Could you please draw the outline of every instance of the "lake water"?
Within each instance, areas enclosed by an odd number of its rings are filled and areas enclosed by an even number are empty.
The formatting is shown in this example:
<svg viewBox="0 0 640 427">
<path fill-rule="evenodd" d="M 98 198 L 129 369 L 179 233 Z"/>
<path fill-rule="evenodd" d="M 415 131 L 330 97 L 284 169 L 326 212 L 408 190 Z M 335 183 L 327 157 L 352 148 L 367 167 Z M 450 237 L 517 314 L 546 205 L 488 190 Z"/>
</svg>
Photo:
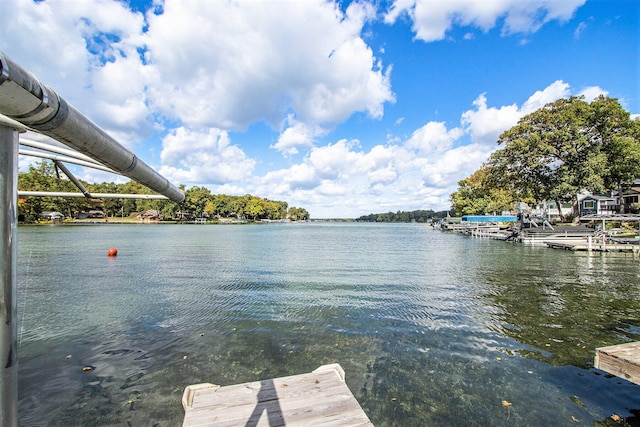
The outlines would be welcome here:
<svg viewBox="0 0 640 427">
<path fill-rule="evenodd" d="M 181 395 L 186 385 L 205 382 L 224 385 L 308 372 L 324 364 L 339 362 L 346 371 L 348 385 L 375 426 L 527 426 L 608 425 L 613 413 L 634 423 L 640 415 L 640 388 L 592 368 L 595 348 L 640 339 L 640 262 L 629 254 L 576 253 L 473 238 L 437 231 L 421 225 L 307 223 L 256 225 L 104 225 L 20 227 L 18 231 L 19 387 L 20 426 L 178 426 L 182 421 Z M 117 247 L 118 257 L 107 257 L 108 247 Z"/>
</svg>

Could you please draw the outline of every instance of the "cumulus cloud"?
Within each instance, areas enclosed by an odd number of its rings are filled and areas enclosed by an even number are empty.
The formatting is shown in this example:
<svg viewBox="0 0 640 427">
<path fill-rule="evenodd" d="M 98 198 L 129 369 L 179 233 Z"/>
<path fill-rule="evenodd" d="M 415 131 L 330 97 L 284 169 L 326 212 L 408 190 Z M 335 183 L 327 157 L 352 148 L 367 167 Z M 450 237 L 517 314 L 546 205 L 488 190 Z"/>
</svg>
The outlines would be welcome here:
<svg viewBox="0 0 640 427">
<path fill-rule="evenodd" d="M 474 143 L 488 145 L 495 144 L 500 134 L 505 130 L 515 125 L 522 115 L 522 113 L 516 104 L 498 107 L 489 107 L 487 104 L 487 99 L 485 94 L 481 94 L 473 103 L 475 109 L 466 111 L 462 115 L 461 121 Z"/>
<path fill-rule="evenodd" d="M 15 0 L 0 13 L 0 36 L 3 41 L 3 52 L 32 72 L 69 102 L 113 134 L 124 139 L 125 144 L 149 134 L 151 127 L 149 112 L 144 102 L 144 75 L 137 60 L 136 48 L 145 22 L 141 14 L 131 12 L 123 3 L 106 0 L 72 2 L 61 0 L 38 2 L 27 0 Z"/>
<path fill-rule="evenodd" d="M 450 207 L 449 195 L 457 189 L 457 183 L 472 174 L 499 147 L 496 143 L 500 134 L 516 124 L 519 119 L 546 104 L 571 95 L 570 85 L 560 80 L 533 94 L 521 104 L 497 106 L 490 105 L 486 94 L 479 94 L 471 108 L 460 115 L 461 126 L 448 127 L 444 122 L 428 122 L 414 131 L 409 138 L 396 140 L 386 145 L 375 145 L 365 152 L 357 140 L 340 140 L 322 147 L 312 147 L 309 154 L 299 163 L 255 179 L 255 194 L 264 194 L 274 198 L 284 198 L 294 205 L 308 206 L 316 217 L 335 216 L 336 209 L 344 216 L 358 216 L 370 212 L 401 209 L 405 210 L 431 208 L 439 211 Z"/>
<path fill-rule="evenodd" d="M 181 127 L 174 130 L 162 140 L 161 160 L 163 165 L 158 171 L 173 182 L 185 184 L 222 184 L 228 182 L 240 182 L 250 178 L 256 161 L 247 157 L 243 150 L 231 143 L 227 132 L 216 129 L 211 129 L 207 132 L 198 132 Z"/>
<path fill-rule="evenodd" d="M 375 118 L 382 115 L 384 104 L 394 100 L 390 85 L 390 68 L 384 68 L 360 35 L 364 24 L 375 17 L 375 10 L 370 4 L 361 2 L 351 3 L 344 14 L 335 3 L 320 0 L 265 2 L 203 2 L 195 0 L 165 1 L 163 14 L 148 14 L 149 30 L 145 34 L 146 58 L 155 71 L 157 79 L 149 93 L 153 105 L 164 113 L 188 125 L 240 130 L 257 121 L 266 121 L 276 129 L 292 110 L 299 122 L 318 125 L 330 128 L 345 120 L 355 112 L 364 112 Z"/>
<path fill-rule="evenodd" d="M 190 0 L 165 0 L 162 6 L 142 14 L 128 9 L 119 1 L 15 0 L 0 16 L 0 37 L 5 52 L 53 88 L 127 146 L 147 138 L 154 131 L 163 131 L 159 171 L 174 183 L 209 186 L 213 191 L 229 194 L 254 194 L 307 208 L 314 216 L 354 216 L 387 210 L 446 209 L 457 182 L 473 173 L 497 147 L 498 136 L 525 115 L 572 92 L 569 84 L 559 80 L 512 105 L 491 105 L 490 92 L 479 94 L 467 111 L 461 112 L 459 124 L 428 120 L 405 135 L 386 135 L 385 144 L 338 137 L 326 143 L 330 130 L 357 113 L 374 120 L 383 117 L 385 107 L 396 99 L 391 87 L 392 66 L 378 59 L 362 34 L 366 25 L 377 16 L 371 2 L 352 2 L 344 11 L 338 3 L 321 0 L 264 2 L 243 1 L 225 2 Z M 585 0 L 506 0 L 483 2 L 472 0 L 394 0 L 383 18 L 389 23 L 408 16 L 418 39 L 429 41 L 444 39 L 455 26 L 466 27 L 462 37 L 469 39 L 499 26 L 502 34 L 532 34 L 548 21 L 569 19 Z M 256 171 L 265 161 L 252 146 L 235 143 L 230 136 L 256 122 L 267 123 L 278 137 L 269 147 L 288 158 L 273 171 Z M 598 87 L 587 87 L 580 92 L 589 101 L 605 91 Z M 405 124 L 400 117 L 392 129 Z"/>
<path fill-rule="evenodd" d="M 515 104 L 498 107 L 488 107 L 486 94 L 481 94 L 473 103 L 475 108 L 462 113 L 461 122 L 474 143 L 488 145 L 495 144 L 502 132 L 516 125 L 519 119 L 551 102 L 570 96 L 570 86 L 559 79 L 542 90 L 537 91 L 533 94 L 519 107 Z"/>
<path fill-rule="evenodd" d="M 145 139 L 154 128 L 182 125 L 203 129 L 211 127 L 228 130 L 244 130 L 253 122 L 266 122 L 277 130 L 290 114 L 294 113 L 297 121 L 311 129 L 331 129 L 355 113 L 364 113 L 375 119 L 382 117 L 385 103 L 395 102 L 390 81 L 391 67 L 383 65 L 360 35 L 364 25 L 376 17 L 375 7 L 367 2 L 354 2 L 343 11 L 338 4 L 322 0 L 263 2 L 203 2 L 196 0 L 166 0 L 161 7 L 148 10 L 146 15 L 132 11 L 122 2 L 110 0 L 34 2 L 30 0 L 13 0 L 0 16 L 0 36 L 9 48 L 4 52 L 38 76 L 47 76 L 44 81 L 106 130 L 128 141 Z M 291 152 L 300 144 L 301 124 L 284 135 L 277 145 L 284 153 Z"/>
<path fill-rule="evenodd" d="M 565 98 L 570 96 L 570 85 L 561 80 L 557 80 L 542 90 L 537 91 L 532 95 L 528 99 L 523 105 L 521 109 L 523 114 L 529 114 L 549 103 L 553 102 L 561 98 Z"/>
<path fill-rule="evenodd" d="M 270 147 L 273 148 L 286 155 L 293 155 L 298 153 L 298 147 L 309 147 L 313 145 L 314 138 L 318 135 L 324 133 L 319 129 L 312 129 L 312 127 L 304 123 L 298 122 L 290 115 L 287 121 L 291 124 L 279 135 L 277 143 Z"/>
<path fill-rule="evenodd" d="M 571 18 L 577 9 L 584 4 L 586 0 L 566 0 L 560 1 L 538 0 L 512 0 L 490 1 L 462 0 L 395 0 L 386 12 L 385 21 L 392 24 L 402 15 L 406 15 L 410 18 L 415 37 L 426 42 L 430 42 L 444 39 L 449 31 L 455 26 L 474 27 L 486 32 L 502 22 L 501 32 L 505 35 L 521 33 L 525 34 L 534 33 L 544 24 L 554 20 L 565 21 Z"/>
<path fill-rule="evenodd" d="M 429 122 L 424 126 L 415 131 L 405 145 L 407 148 L 415 148 L 419 150 L 424 154 L 441 153 L 451 148 L 454 142 L 462 136 L 463 130 L 459 128 L 448 130 L 444 122 Z"/>
<path fill-rule="evenodd" d="M 609 92 L 597 86 L 591 86 L 587 87 L 580 91 L 579 96 L 584 96 L 586 102 L 591 102 L 597 98 L 601 95 L 608 96 Z"/>
</svg>

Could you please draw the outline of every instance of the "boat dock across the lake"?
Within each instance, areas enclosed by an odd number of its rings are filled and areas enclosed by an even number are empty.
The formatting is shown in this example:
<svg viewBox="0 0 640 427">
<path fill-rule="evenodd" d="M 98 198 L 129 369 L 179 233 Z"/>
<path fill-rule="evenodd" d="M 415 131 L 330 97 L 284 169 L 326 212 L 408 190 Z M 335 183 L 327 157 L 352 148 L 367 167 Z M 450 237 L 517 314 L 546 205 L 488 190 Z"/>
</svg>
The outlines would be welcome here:
<svg viewBox="0 0 640 427">
<path fill-rule="evenodd" d="M 606 221 L 633 223 L 640 223 L 640 217 L 636 215 L 617 214 L 604 216 L 581 218 L 581 221 L 598 222 L 598 226 L 576 225 L 552 225 L 545 220 L 539 224 L 534 220 L 523 221 L 514 216 L 470 216 L 459 218 L 445 218 L 439 223 L 442 230 L 464 234 L 474 237 L 508 241 L 530 245 L 546 246 L 550 248 L 575 251 L 620 252 L 628 252 L 636 255 L 640 254 L 640 231 L 626 230 L 606 230 Z M 622 237 L 615 232 L 621 232 L 634 235 L 635 238 Z"/>
</svg>

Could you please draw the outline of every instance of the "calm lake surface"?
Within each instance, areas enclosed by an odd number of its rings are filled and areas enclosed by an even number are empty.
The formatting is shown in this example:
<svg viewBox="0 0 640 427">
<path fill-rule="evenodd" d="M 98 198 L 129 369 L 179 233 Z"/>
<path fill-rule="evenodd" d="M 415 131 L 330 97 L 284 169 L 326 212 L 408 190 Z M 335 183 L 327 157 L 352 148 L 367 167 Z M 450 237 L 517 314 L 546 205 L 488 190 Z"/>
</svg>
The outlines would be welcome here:
<svg viewBox="0 0 640 427">
<path fill-rule="evenodd" d="M 21 426 L 176 426 L 182 423 L 181 395 L 186 385 L 204 382 L 225 385 L 308 372 L 324 364 L 339 362 L 346 371 L 349 386 L 375 426 L 525 426 L 610 425 L 613 413 L 634 423 L 640 415 L 640 387 L 592 368 L 595 347 L 640 340 L 640 262 L 630 254 L 577 253 L 478 239 L 437 231 L 421 225 L 308 223 L 256 225 L 96 225 L 19 227 L 18 231 L 19 405 Z M 118 257 L 107 257 L 108 247 L 117 247 Z"/>
</svg>

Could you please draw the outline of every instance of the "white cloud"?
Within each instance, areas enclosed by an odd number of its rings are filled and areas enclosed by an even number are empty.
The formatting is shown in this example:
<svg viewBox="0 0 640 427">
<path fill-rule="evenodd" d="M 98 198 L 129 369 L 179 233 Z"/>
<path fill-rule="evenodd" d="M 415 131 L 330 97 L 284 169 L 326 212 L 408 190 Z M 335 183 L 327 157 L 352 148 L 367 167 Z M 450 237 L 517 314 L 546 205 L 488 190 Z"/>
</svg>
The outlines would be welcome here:
<svg viewBox="0 0 640 427">
<path fill-rule="evenodd" d="M 140 62 L 136 51 L 144 24 L 143 14 L 131 12 L 123 3 L 107 0 L 69 2 L 64 0 L 49 0 L 45 2 L 36 2 L 28 0 L 15 0 L 0 13 L 0 38 L 3 42 L 2 51 L 34 75 L 128 147 L 149 135 L 153 127 L 150 112 L 145 104 L 146 71 Z"/>
<path fill-rule="evenodd" d="M 320 127 L 329 130 L 358 111 L 376 119 L 382 117 L 385 103 L 394 102 L 390 79 L 391 67 L 385 67 L 361 37 L 363 25 L 376 18 L 375 8 L 369 2 L 354 2 L 343 12 L 338 4 L 321 0 L 264 2 L 245 1 L 229 2 L 203 2 L 196 0 L 166 0 L 159 14 L 155 9 L 143 14 L 130 11 L 123 2 L 104 0 L 34 2 L 30 0 L 13 0 L 0 16 L 0 35 L 5 53 L 39 77 L 106 130 L 127 141 L 146 139 L 153 127 L 182 124 L 196 128 L 243 129 L 255 121 L 268 122 L 275 130 L 293 112 L 297 121 L 313 129 Z M 296 148 L 289 135 L 282 136 L 283 153 Z"/>
<path fill-rule="evenodd" d="M 162 15 L 149 15 L 149 30 L 145 35 L 147 57 L 158 76 L 150 93 L 154 107 L 190 126 L 209 126 L 227 129 L 244 129 L 252 122 L 265 120 L 276 129 L 292 110 L 299 122 L 330 128 L 345 120 L 355 112 L 365 112 L 374 118 L 381 117 L 385 103 L 393 101 L 389 78 L 390 68 L 384 69 L 360 36 L 364 23 L 375 17 L 375 10 L 368 3 L 352 2 L 344 15 L 336 4 L 320 0 L 304 1 L 255 2 L 251 1 L 225 2 L 178 1 L 167 0 Z"/>
<path fill-rule="evenodd" d="M 553 83 L 542 90 L 536 91 L 523 105 L 521 109 L 523 114 L 529 114 L 547 104 L 555 101 L 561 98 L 565 98 L 570 96 L 570 85 L 560 80 L 558 80 Z"/>
<path fill-rule="evenodd" d="M 496 143 L 501 133 L 517 124 L 518 120 L 524 116 L 558 99 L 570 96 L 570 86 L 559 79 L 542 90 L 537 91 L 526 100 L 520 108 L 515 104 L 498 107 L 488 107 L 486 95 L 482 93 L 473 103 L 475 109 L 464 112 L 461 119 L 465 131 L 469 133 L 473 142 L 478 144 L 491 145 Z"/>
<path fill-rule="evenodd" d="M 429 122 L 417 129 L 407 140 L 373 146 L 369 151 L 363 151 L 358 141 L 340 140 L 322 147 L 313 147 L 301 163 L 252 179 L 256 184 L 251 191 L 271 198 L 288 200 L 291 205 L 304 206 L 316 217 L 359 216 L 365 213 L 402 210 L 425 209 L 444 210 L 450 207 L 449 195 L 457 189 L 457 183 L 472 174 L 499 147 L 496 143 L 499 135 L 516 124 L 521 117 L 546 104 L 571 95 L 570 86 L 562 81 L 557 81 L 534 93 L 520 105 L 516 104 L 497 106 L 489 105 L 486 95 L 482 94 L 474 101 L 473 108 L 460 114 L 463 127 L 448 128 L 444 122 Z"/>
<path fill-rule="evenodd" d="M 601 95 L 608 96 L 609 92 L 597 86 L 590 86 L 592 87 L 587 87 L 580 91 L 579 96 L 584 96 L 586 102 L 591 102 L 597 98 Z"/>
<path fill-rule="evenodd" d="M 576 28 L 574 32 L 574 38 L 579 40 L 582 34 L 587 28 L 587 24 L 584 22 L 580 22 Z"/>
<path fill-rule="evenodd" d="M 429 122 L 424 126 L 415 131 L 405 145 L 408 148 L 412 148 L 419 149 L 424 154 L 441 153 L 451 148 L 454 142 L 462 136 L 463 130 L 459 128 L 448 130 L 444 122 Z"/>
<path fill-rule="evenodd" d="M 487 145 L 496 144 L 499 135 L 505 130 L 516 124 L 519 119 L 523 114 L 515 104 L 499 107 L 488 107 L 485 94 L 481 94 L 472 104 L 477 108 L 463 112 L 461 121 L 474 143 Z"/>
<path fill-rule="evenodd" d="M 254 159 L 249 159 L 240 148 L 231 144 L 227 132 L 216 129 L 211 129 L 207 132 L 202 133 L 181 127 L 174 130 L 163 139 L 162 145 L 161 160 L 163 165 L 158 171 L 172 182 L 183 184 L 199 185 L 210 184 L 220 184 L 228 182 L 240 182 L 250 179 L 254 167 L 256 163 Z"/>
<path fill-rule="evenodd" d="M 298 147 L 311 147 L 316 136 L 322 133 L 322 131 L 318 129 L 314 130 L 311 127 L 304 123 L 296 122 L 291 114 L 287 120 L 290 125 L 279 135 L 277 143 L 270 147 L 273 148 L 286 155 L 293 155 L 298 153 Z"/>
<path fill-rule="evenodd" d="M 191 0 L 165 0 L 161 13 L 152 11 L 145 16 L 130 11 L 118 1 L 15 0 L 0 16 L 0 37 L 3 51 L 47 83 L 127 146 L 148 137 L 152 130 L 163 130 L 160 172 L 176 184 L 203 185 L 223 194 L 253 194 L 308 208 L 313 216 L 352 216 L 388 210 L 446 209 L 458 181 L 472 174 L 497 146 L 498 136 L 525 115 L 550 102 L 571 95 L 570 85 L 558 79 L 520 104 L 492 105 L 487 98 L 491 93 L 479 95 L 468 110 L 460 114 L 460 125 L 447 127 L 446 122 L 431 121 L 417 127 L 410 137 L 384 134 L 385 145 L 337 137 L 330 144 L 322 141 L 333 127 L 359 112 L 375 120 L 383 116 L 385 104 L 395 102 L 390 80 L 391 65 L 383 65 L 362 36 L 364 25 L 375 18 L 375 8 L 366 2 L 352 2 L 344 13 L 337 4 L 322 0 L 263 2 L 246 1 L 222 2 Z M 427 41 L 443 39 L 456 26 L 469 27 L 460 33 L 467 39 L 500 26 L 503 34 L 530 34 L 549 21 L 569 19 L 585 0 L 499 0 L 483 2 L 472 0 L 395 0 L 384 19 L 391 24 L 404 15 L 412 20 L 416 37 Z M 232 143 L 229 131 L 243 129 L 256 122 L 268 123 L 279 136 L 271 147 L 289 158 L 273 171 L 256 173 L 257 166 L 269 162 L 253 148 Z M 589 100 L 606 91 L 594 85 L 580 92 Z M 306 155 L 293 158 L 303 147 Z M 394 129 L 405 122 L 399 117 Z"/>
<path fill-rule="evenodd" d="M 396 0 L 391 5 L 385 16 L 385 21 L 392 24 L 403 14 L 408 15 L 412 22 L 412 29 L 416 34 L 416 38 L 428 42 L 445 39 L 447 33 L 455 26 L 474 27 L 486 32 L 492 29 L 503 19 L 502 33 L 505 35 L 521 33 L 526 34 L 535 32 L 543 25 L 553 20 L 566 21 L 572 17 L 576 9 L 583 5 L 586 0 L 564 0 L 560 1 L 544 0 L 504 0 L 488 1 L 466 0 Z"/>
</svg>

